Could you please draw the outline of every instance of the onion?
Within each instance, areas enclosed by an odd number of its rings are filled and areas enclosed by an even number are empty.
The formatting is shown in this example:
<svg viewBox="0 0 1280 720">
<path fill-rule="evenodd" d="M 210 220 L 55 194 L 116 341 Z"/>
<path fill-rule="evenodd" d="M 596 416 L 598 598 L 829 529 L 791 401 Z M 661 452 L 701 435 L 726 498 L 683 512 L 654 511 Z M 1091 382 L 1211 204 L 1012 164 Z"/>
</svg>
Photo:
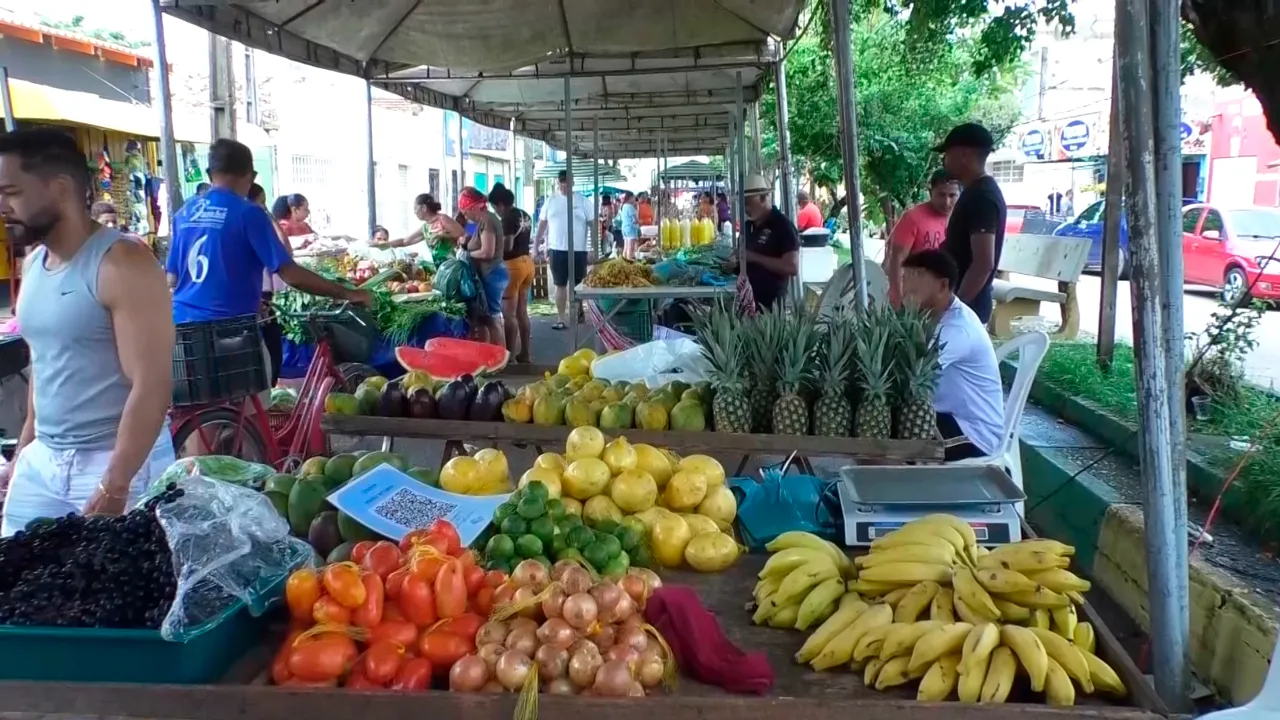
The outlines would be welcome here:
<svg viewBox="0 0 1280 720">
<path fill-rule="evenodd" d="M 497 644 L 503 644 L 508 634 L 509 628 L 506 623 L 499 621 L 490 621 L 482 625 L 475 638 L 475 644 L 479 646 L 496 643 Z"/>
<path fill-rule="evenodd" d="M 571 652 L 568 667 L 568 676 L 578 688 L 590 688 L 594 682 L 598 670 L 603 664 L 603 658 L 594 645 L 590 645 L 590 650 L 586 647 L 579 647 Z"/>
<path fill-rule="evenodd" d="M 565 590 L 566 594 L 570 595 L 588 592 L 592 586 L 592 580 L 590 575 L 584 568 L 574 562 L 571 567 L 565 570 L 559 581 L 561 585 Z"/>
<path fill-rule="evenodd" d="M 573 643 L 568 648 L 571 655 L 580 651 L 591 653 L 600 656 L 601 652 L 597 646 L 589 640 L 580 638 Z"/>
<path fill-rule="evenodd" d="M 638 653 L 643 653 L 647 648 L 649 644 L 649 636 L 642 628 L 632 628 L 622 630 L 616 633 L 615 638 L 615 646 L 628 646 L 634 649 Z"/>
<path fill-rule="evenodd" d="M 584 631 L 597 621 L 598 614 L 598 608 L 596 600 L 588 593 L 578 593 L 569 596 L 565 601 L 562 607 L 563 619 L 576 629 Z"/>
<path fill-rule="evenodd" d="M 651 595 L 653 591 L 663 586 L 662 580 L 656 572 L 647 568 L 635 567 L 629 567 L 627 574 L 639 577 L 645 582 L 648 587 L 648 592 L 646 596 Z"/>
<path fill-rule="evenodd" d="M 620 644 L 615 644 L 607 650 L 604 654 L 606 661 L 621 661 L 629 664 L 638 660 L 640 656 L 639 652 L 632 647 Z"/>
<path fill-rule="evenodd" d="M 489 668 L 484 659 L 476 655 L 466 655 L 454 663 L 449 673 L 449 687 L 450 691 L 467 692 L 479 692 L 489 680 Z"/>
<path fill-rule="evenodd" d="M 604 663 L 597 671 L 595 680 L 592 686 L 592 690 L 599 695 L 611 697 L 624 697 L 628 695 L 633 680 L 630 668 L 625 661 L 614 660 Z"/>
<path fill-rule="evenodd" d="M 628 696 L 635 697 L 642 697 L 646 695 L 645 688 L 639 681 L 633 680 L 630 685 Z"/>
<path fill-rule="evenodd" d="M 487 693 L 502 693 L 507 691 L 497 680 L 489 680 L 481 689 L 481 691 Z"/>
<path fill-rule="evenodd" d="M 534 657 L 539 670 L 539 678 L 546 681 L 564 677 L 567 671 L 569 656 L 567 649 L 551 645 L 544 645 L 539 648 Z"/>
<path fill-rule="evenodd" d="M 539 626 L 538 622 L 529 618 L 516 617 L 508 621 L 508 632 L 514 631 L 522 628 L 527 630 L 536 632 Z"/>
<path fill-rule="evenodd" d="M 551 645 L 561 648 L 567 648 L 577 639 L 578 635 L 574 628 L 561 618 L 553 618 L 546 621 L 537 631 L 537 639 L 544 645 Z"/>
<path fill-rule="evenodd" d="M 530 586 L 525 586 L 517 589 L 514 594 L 512 600 L 516 607 L 522 608 L 517 612 L 521 617 L 534 618 L 541 612 L 541 606 L 536 597 L 539 592 Z"/>
<path fill-rule="evenodd" d="M 616 609 L 617 621 L 623 622 L 637 615 L 637 604 L 631 597 L 623 591 Z"/>
<path fill-rule="evenodd" d="M 644 618 L 640 613 L 636 613 L 623 620 L 619 626 L 619 630 L 634 628 L 640 628 L 644 623 Z"/>
<path fill-rule="evenodd" d="M 601 623 L 610 624 L 618 621 L 618 606 L 625 593 L 614 583 L 604 580 L 591 589 L 590 594 L 595 599 L 598 609 L 598 618 Z"/>
<path fill-rule="evenodd" d="M 610 649 L 615 643 L 616 632 L 614 626 L 610 625 L 604 625 L 588 638 L 591 642 L 597 646 L 602 653 Z"/>
<path fill-rule="evenodd" d="M 659 647 L 656 653 L 652 647 L 642 653 L 636 668 L 639 681 L 646 688 L 656 687 L 662 680 L 665 669 L 665 664 Z"/>
<path fill-rule="evenodd" d="M 574 560 L 565 559 L 556 562 L 551 569 L 550 577 L 553 582 L 561 582 L 566 572 L 573 568 L 581 569 L 581 566 Z"/>
<path fill-rule="evenodd" d="M 558 618 L 562 617 L 562 607 L 564 602 L 568 595 L 560 585 L 552 585 L 547 596 L 542 602 L 541 607 L 543 615 L 547 618 Z"/>
<path fill-rule="evenodd" d="M 568 678 L 557 678 L 546 685 L 545 691 L 549 694 L 572 695 L 577 694 L 577 688 Z"/>
<path fill-rule="evenodd" d="M 639 576 L 628 573 L 618 583 L 621 588 L 628 594 L 638 607 L 643 608 L 647 600 L 649 590 L 646 582 Z"/>
<path fill-rule="evenodd" d="M 501 607 L 511 602 L 517 588 L 509 582 L 507 582 L 498 587 L 495 591 L 492 600 L 492 604 L 494 608 Z"/>
<path fill-rule="evenodd" d="M 539 644 L 535 631 L 522 628 L 521 629 L 513 630 L 508 634 L 505 645 L 508 650 L 516 650 L 530 658 L 536 651 Z"/>
<path fill-rule="evenodd" d="M 485 661 L 488 668 L 491 672 L 497 661 L 508 649 L 502 644 L 496 643 L 489 643 L 480 646 L 477 650 L 477 655 Z"/>
<path fill-rule="evenodd" d="M 512 583 L 521 588 L 532 588 L 535 594 L 545 588 L 550 582 L 550 576 L 545 566 L 535 559 L 526 559 L 518 564 L 510 576 Z"/>
<path fill-rule="evenodd" d="M 534 667 L 533 663 L 529 656 L 517 650 L 509 650 L 498 661 L 495 667 L 495 675 L 499 683 L 508 690 L 515 691 L 522 687 Z"/>
</svg>

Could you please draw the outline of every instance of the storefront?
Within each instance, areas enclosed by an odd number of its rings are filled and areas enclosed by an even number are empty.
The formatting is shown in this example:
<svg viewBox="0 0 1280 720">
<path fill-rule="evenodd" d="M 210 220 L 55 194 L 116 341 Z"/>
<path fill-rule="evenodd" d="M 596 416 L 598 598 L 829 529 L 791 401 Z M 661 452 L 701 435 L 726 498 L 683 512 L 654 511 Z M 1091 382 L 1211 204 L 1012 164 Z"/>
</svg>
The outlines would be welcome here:
<svg viewBox="0 0 1280 720">
<path fill-rule="evenodd" d="M 1260 104 L 1252 94 L 1247 92 L 1217 103 L 1212 123 L 1214 131 L 1210 148 L 1210 165 L 1208 183 L 1208 202 L 1237 206 L 1254 205 L 1280 208 L 1280 147 L 1272 136 Z"/>
</svg>

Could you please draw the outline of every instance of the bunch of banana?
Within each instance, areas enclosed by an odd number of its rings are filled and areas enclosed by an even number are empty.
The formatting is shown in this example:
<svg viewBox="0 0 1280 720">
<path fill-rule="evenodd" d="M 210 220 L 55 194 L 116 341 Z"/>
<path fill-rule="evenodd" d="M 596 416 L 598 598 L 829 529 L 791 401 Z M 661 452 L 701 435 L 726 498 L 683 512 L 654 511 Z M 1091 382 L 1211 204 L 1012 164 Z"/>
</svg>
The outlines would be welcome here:
<svg viewBox="0 0 1280 720">
<path fill-rule="evenodd" d="M 941 513 L 926 516 L 912 521 L 874 541 L 868 553 L 855 559 L 859 577 L 849 588 L 870 597 L 883 596 L 924 581 L 949 585 L 952 570 L 957 567 L 973 567 L 986 551 L 978 546 L 975 533 L 969 524 L 956 516 Z"/>
<path fill-rule="evenodd" d="M 765 546 L 773 554 L 758 575 L 759 580 L 753 592 L 755 607 L 752 620 L 756 625 L 767 624 L 773 627 L 807 630 L 828 619 L 842 606 L 861 598 L 846 590 L 846 582 L 854 573 L 853 564 L 842 549 L 830 542 L 806 532 L 786 532 Z"/>
</svg>

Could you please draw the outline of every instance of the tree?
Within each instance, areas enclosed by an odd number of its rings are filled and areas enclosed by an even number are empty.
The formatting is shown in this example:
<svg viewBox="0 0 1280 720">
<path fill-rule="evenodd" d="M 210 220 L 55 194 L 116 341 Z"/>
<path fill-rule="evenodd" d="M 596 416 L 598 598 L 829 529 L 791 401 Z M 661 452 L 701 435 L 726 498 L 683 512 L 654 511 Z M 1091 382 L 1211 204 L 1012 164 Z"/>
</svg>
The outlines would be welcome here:
<svg viewBox="0 0 1280 720">
<path fill-rule="evenodd" d="M 136 49 L 150 46 L 152 42 L 144 40 L 132 40 L 123 33 L 118 31 L 100 28 L 90 28 L 85 25 L 85 17 L 81 15 L 75 15 L 68 21 L 60 21 L 41 18 L 40 24 L 49 28 L 79 34 L 105 42 L 111 43 L 132 49 Z"/>
<path fill-rule="evenodd" d="M 1276 70 L 1280 64 L 1280 7 L 1268 0 L 1181 0 L 1182 17 L 1186 24 L 1184 35 L 1183 69 L 1209 69 L 1220 82 L 1239 81 L 1252 90 L 1258 99 L 1268 120 L 1268 126 L 1275 140 L 1280 143 L 1280 74 Z"/>
</svg>

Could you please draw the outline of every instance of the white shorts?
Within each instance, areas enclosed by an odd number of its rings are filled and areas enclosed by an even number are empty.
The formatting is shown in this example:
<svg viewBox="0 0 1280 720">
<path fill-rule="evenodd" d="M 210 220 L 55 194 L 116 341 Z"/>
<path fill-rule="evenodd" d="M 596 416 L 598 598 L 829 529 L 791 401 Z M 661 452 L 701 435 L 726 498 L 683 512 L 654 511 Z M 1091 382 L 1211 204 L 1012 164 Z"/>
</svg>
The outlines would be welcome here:
<svg viewBox="0 0 1280 720">
<path fill-rule="evenodd" d="M 0 525 L 0 537 L 9 537 L 36 518 L 54 518 L 73 513 L 78 515 L 98 488 L 114 450 L 53 450 L 37 439 L 24 448 L 16 459 Z M 139 500 L 154 479 L 159 478 L 176 459 L 170 429 L 167 422 L 150 453 L 130 485 L 127 507 L 132 508 Z"/>
</svg>

